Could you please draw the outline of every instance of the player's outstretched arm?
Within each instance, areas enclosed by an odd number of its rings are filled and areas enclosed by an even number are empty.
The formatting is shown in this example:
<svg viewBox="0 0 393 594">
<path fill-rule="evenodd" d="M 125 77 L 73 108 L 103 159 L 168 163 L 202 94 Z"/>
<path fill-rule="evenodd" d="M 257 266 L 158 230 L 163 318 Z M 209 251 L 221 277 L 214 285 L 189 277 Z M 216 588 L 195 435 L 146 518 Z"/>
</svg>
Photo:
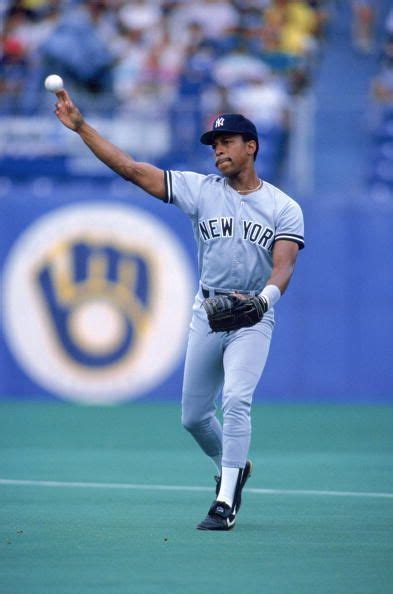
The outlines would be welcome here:
<svg viewBox="0 0 393 594">
<path fill-rule="evenodd" d="M 166 196 L 164 176 L 164 172 L 160 169 L 150 164 L 137 162 L 131 157 L 103 137 L 85 121 L 81 113 L 68 94 L 64 89 L 56 93 L 57 99 L 55 113 L 59 120 L 68 128 L 79 134 L 82 139 L 89 148 L 99 159 L 123 178 L 137 185 L 150 194 L 163 200 Z"/>
</svg>

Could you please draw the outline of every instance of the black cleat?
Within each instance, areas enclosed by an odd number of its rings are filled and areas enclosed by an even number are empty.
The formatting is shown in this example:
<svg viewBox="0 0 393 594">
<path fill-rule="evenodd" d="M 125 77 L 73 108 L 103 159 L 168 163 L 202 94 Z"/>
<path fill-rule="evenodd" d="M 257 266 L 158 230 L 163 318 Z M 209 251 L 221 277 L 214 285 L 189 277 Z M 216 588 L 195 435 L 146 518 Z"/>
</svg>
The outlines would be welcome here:
<svg viewBox="0 0 393 594">
<path fill-rule="evenodd" d="M 249 477 L 251 476 L 252 466 L 252 462 L 248 459 L 243 470 L 239 473 L 239 477 L 235 492 L 234 501 L 232 508 L 224 502 L 214 501 L 206 517 L 197 527 L 199 530 L 229 530 L 234 527 L 236 520 L 236 514 L 239 510 L 241 505 L 241 498 L 242 490 Z M 221 484 L 221 476 L 215 476 L 216 486 L 216 496 L 218 496 Z"/>
<path fill-rule="evenodd" d="M 218 531 L 229 530 L 235 525 L 236 518 L 230 506 L 223 502 L 218 501 L 214 501 L 206 517 L 201 523 L 197 525 L 197 529 L 202 530 L 214 530 Z"/>
<path fill-rule="evenodd" d="M 240 483 L 236 490 L 234 500 L 234 508 L 236 514 L 241 506 L 241 500 L 242 490 L 249 477 L 251 476 L 253 466 L 251 460 L 247 460 L 246 464 L 242 472 Z"/>
</svg>

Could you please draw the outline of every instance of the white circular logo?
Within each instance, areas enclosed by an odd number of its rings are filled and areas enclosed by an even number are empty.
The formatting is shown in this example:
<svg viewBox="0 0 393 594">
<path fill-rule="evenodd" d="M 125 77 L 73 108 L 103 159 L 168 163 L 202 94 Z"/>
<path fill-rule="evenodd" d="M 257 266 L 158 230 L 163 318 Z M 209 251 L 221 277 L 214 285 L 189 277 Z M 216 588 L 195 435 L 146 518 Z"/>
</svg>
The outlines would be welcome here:
<svg viewBox="0 0 393 594">
<path fill-rule="evenodd" d="M 138 397 L 164 380 L 177 364 L 183 351 L 191 312 L 194 278 L 187 254 L 172 232 L 153 216 L 133 207 L 121 205 L 91 203 L 61 208 L 41 218 L 23 233 L 10 252 L 4 271 L 4 328 L 9 345 L 20 365 L 31 378 L 50 391 L 67 399 L 89 403 L 111 403 Z"/>
</svg>

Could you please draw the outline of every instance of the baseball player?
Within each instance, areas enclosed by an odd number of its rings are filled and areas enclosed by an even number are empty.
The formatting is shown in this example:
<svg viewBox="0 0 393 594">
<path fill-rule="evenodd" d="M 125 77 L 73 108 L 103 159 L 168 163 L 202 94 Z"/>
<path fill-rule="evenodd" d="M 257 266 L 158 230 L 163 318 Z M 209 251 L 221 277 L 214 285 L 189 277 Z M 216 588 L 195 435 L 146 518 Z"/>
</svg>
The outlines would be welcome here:
<svg viewBox="0 0 393 594">
<path fill-rule="evenodd" d="M 58 91 L 55 113 L 64 125 L 77 133 L 96 156 L 126 180 L 135 184 L 153 196 L 178 207 L 190 217 L 198 250 L 200 285 L 194 303 L 185 364 L 182 403 L 182 423 L 217 467 L 216 496 L 205 519 L 196 526 L 201 530 L 228 530 L 234 527 L 240 507 L 242 490 L 252 471 L 252 465 L 248 457 L 251 432 L 250 411 L 253 394 L 265 366 L 274 324 L 274 307 L 287 287 L 293 272 L 298 252 L 304 245 L 302 212 L 298 204 L 280 190 L 258 177 L 254 165 L 259 146 L 257 131 L 253 123 L 239 114 L 223 114 L 217 117 L 211 130 L 202 135 L 201 143 L 212 146 L 215 163 L 220 175 L 202 175 L 194 172 L 164 171 L 149 164 L 137 162 L 105 139 L 86 122 L 66 91 Z M 222 394 L 223 424 L 217 418 L 215 401 Z"/>
</svg>

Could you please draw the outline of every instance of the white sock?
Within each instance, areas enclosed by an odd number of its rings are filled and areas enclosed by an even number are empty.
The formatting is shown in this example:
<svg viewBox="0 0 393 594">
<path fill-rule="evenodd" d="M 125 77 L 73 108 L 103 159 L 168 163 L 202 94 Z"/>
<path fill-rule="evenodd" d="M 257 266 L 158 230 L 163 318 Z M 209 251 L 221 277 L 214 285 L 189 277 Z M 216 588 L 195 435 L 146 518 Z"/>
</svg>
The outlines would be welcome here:
<svg viewBox="0 0 393 594">
<path fill-rule="evenodd" d="M 221 466 L 222 454 L 217 454 L 219 455 L 213 456 L 211 458 L 212 462 L 214 463 L 217 469 L 218 473 L 218 475 L 221 475 Z"/>
<path fill-rule="evenodd" d="M 238 468 L 222 467 L 221 484 L 219 493 L 216 500 L 227 503 L 232 508 L 235 491 L 239 473 L 242 470 Z"/>
</svg>

